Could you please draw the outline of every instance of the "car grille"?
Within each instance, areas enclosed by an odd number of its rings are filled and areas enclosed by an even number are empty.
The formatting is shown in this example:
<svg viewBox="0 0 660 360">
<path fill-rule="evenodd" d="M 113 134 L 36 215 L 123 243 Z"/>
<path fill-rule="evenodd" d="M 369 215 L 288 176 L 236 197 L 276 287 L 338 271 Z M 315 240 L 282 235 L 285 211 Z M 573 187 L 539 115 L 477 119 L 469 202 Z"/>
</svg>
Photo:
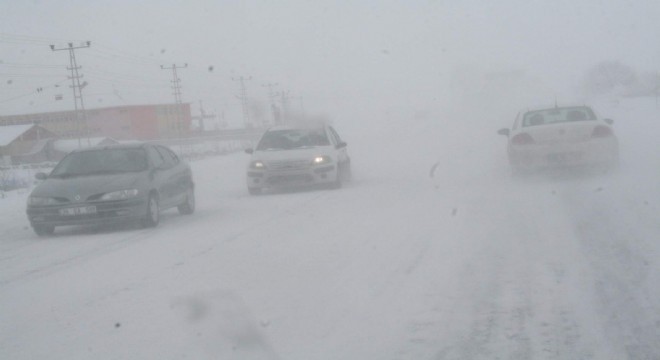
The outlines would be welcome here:
<svg viewBox="0 0 660 360">
<path fill-rule="evenodd" d="M 301 184 L 308 183 L 313 181 L 313 176 L 306 174 L 299 174 L 295 175 L 283 175 L 273 176 L 268 178 L 267 182 L 272 185 L 281 184 Z"/>
<path fill-rule="evenodd" d="M 283 160 L 281 161 L 272 161 L 268 162 L 268 168 L 271 170 L 278 171 L 299 170 L 306 169 L 310 166 L 310 161 L 304 160 Z"/>
</svg>

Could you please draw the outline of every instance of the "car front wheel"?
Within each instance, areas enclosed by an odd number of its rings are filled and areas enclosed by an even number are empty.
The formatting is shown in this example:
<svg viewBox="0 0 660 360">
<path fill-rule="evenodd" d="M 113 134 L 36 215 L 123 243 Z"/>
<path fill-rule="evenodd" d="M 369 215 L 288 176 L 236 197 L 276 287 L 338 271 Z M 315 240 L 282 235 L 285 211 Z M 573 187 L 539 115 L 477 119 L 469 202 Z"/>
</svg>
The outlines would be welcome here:
<svg viewBox="0 0 660 360">
<path fill-rule="evenodd" d="M 155 194 L 151 194 L 148 199 L 147 204 L 147 212 L 142 222 L 143 226 L 148 227 L 154 227 L 158 225 L 159 221 L 160 210 L 159 205 L 158 198 Z"/>
<path fill-rule="evenodd" d="M 195 198 L 194 189 L 191 185 L 187 191 L 186 193 L 186 197 L 183 203 L 181 204 L 177 207 L 180 214 L 185 215 L 189 215 L 194 213 L 195 209 Z"/>
<path fill-rule="evenodd" d="M 54 226 L 46 225 L 33 225 L 33 229 L 35 233 L 39 236 L 43 237 L 53 235 L 55 227 Z"/>
<path fill-rule="evenodd" d="M 248 187 L 248 191 L 250 195 L 260 195 L 262 193 L 262 189 L 257 187 Z"/>
<path fill-rule="evenodd" d="M 344 173 L 341 167 L 338 167 L 338 169 L 336 175 L 335 180 L 329 184 L 329 188 L 332 189 L 338 189 L 342 187 L 342 182 L 344 174 Z"/>
</svg>

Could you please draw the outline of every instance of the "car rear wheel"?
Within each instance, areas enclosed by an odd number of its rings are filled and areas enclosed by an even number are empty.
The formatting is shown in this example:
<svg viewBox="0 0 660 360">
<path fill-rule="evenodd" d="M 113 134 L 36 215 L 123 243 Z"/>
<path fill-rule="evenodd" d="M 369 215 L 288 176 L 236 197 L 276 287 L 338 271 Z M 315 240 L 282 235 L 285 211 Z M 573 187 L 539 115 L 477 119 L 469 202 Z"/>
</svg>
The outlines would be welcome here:
<svg viewBox="0 0 660 360">
<path fill-rule="evenodd" d="M 148 227 L 154 227 L 158 225 L 160 217 L 159 218 L 160 212 L 158 197 L 154 194 L 150 194 L 147 204 L 147 212 L 142 222 L 143 226 Z"/>
<path fill-rule="evenodd" d="M 46 237 L 44 236 L 49 236 L 53 235 L 55 227 L 54 226 L 46 225 L 33 225 L 33 229 L 35 233 L 39 236 Z"/>
<path fill-rule="evenodd" d="M 183 203 L 177 207 L 178 210 L 180 214 L 185 215 L 189 215 L 194 213 L 196 204 L 195 201 L 194 187 L 190 186 L 186 193 L 186 197 Z"/>
<path fill-rule="evenodd" d="M 254 187 L 248 187 L 248 191 L 250 195 L 260 195 L 262 192 L 262 188 Z"/>
</svg>

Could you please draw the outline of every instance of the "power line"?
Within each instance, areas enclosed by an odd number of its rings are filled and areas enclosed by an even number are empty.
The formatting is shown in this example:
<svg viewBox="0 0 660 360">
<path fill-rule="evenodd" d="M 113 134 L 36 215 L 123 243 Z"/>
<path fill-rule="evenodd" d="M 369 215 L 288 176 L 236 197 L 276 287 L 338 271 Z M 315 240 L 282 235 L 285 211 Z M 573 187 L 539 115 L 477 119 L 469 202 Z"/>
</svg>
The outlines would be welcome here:
<svg viewBox="0 0 660 360">
<path fill-rule="evenodd" d="M 45 89 L 54 88 L 58 88 L 60 84 L 64 82 L 70 80 L 67 78 L 49 86 L 37 87 L 34 91 L 20 95 L 10 98 L 0 100 L 0 103 L 3 103 L 15 100 L 33 95 L 38 93 L 42 93 L 44 88 Z"/>
</svg>

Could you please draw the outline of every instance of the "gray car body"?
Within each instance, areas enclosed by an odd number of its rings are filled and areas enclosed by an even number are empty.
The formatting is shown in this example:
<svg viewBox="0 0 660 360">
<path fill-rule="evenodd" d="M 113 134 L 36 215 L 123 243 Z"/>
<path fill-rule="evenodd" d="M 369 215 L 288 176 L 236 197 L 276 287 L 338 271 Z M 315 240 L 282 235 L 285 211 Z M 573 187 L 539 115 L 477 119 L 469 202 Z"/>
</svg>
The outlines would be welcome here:
<svg viewBox="0 0 660 360">
<path fill-rule="evenodd" d="M 157 145 L 145 144 L 134 144 L 95 148 L 73 151 L 76 152 L 123 148 L 145 149 L 149 165 L 142 171 L 121 173 L 67 177 L 57 177 L 49 176 L 31 192 L 31 197 L 45 197 L 58 199 L 57 204 L 36 206 L 28 204 L 26 212 L 32 226 L 47 226 L 80 225 L 139 220 L 147 216 L 147 201 L 150 195 L 157 196 L 160 211 L 182 204 L 186 201 L 186 191 L 194 185 L 191 169 L 185 161 L 181 160 L 169 149 L 160 146 L 161 151 L 169 151 L 176 159 L 176 163 L 157 162 L 152 155 L 159 154 Z M 122 200 L 99 200 L 103 194 L 129 189 L 138 189 L 138 195 L 134 198 Z M 60 209 L 80 207 L 94 206 L 97 213 L 88 215 L 65 216 L 59 215 Z"/>
</svg>

